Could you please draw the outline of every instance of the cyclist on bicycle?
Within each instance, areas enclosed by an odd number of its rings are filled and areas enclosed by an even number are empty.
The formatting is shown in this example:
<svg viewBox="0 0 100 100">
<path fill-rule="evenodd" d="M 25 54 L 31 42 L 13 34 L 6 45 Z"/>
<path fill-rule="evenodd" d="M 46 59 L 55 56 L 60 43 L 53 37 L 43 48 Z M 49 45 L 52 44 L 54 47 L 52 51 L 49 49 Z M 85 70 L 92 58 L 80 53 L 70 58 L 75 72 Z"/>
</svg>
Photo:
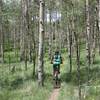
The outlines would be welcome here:
<svg viewBox="0 0 100 100">
<path fill-rule="evenodd" d="M 52 58 L 52 61 L 51 61 L 53 65 L 53 75 L 55 75 L 55 71 L 58 70 L 58 74 L 60 74 L 60 64 L 62 64 L 62 59 L 61 55 L 58 50 L 57 50 Z"/>
</svg>

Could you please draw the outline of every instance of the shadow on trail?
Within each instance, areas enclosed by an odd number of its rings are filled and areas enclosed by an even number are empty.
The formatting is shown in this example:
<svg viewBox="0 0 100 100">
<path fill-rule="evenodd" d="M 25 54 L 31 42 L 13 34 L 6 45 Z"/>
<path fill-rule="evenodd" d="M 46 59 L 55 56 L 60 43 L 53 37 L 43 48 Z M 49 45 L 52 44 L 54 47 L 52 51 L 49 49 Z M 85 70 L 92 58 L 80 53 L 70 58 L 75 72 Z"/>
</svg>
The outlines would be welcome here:
<svg viewBox="0 0 100 100">
<path fill-rule="evenodd" d="M 77 74 L 77 70 L 73 71 L 70 75 L 70 73 L 64 73 L 61 75 L 61 79 L 63 83 L 64 82 L 72 84 L 76 86 L 78 85 L 78 79 Z M 98 67 L 94 67 L 96 68 L 91 68 L 90 73 L 90 80 L 91 82 L 95 82 L 96 80 L 100 80 L 100 68 Z M 81 84 L 83 84 L 87 83 L 88 77 L 87 73 L 88 74 L 87 68 L 82 68 L 80 71 Z"/>
</svg>

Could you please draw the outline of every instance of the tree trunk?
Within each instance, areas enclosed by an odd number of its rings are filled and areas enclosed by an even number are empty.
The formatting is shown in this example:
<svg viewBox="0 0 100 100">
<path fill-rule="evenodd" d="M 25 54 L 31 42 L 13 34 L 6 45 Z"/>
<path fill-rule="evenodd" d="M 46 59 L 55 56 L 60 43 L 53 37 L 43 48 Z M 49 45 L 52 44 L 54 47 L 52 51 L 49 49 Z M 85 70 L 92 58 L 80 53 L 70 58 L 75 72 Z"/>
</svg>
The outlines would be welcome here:
<svg viewBox="0 0 100 100">
<path fill-rule="evenodd" d="M 77 74 L 78 78 L 78 82 L 79 94 L 79 100 L 81 100 L 81 86 L 80 73 L 80 52 L 79 48 L 80 50 L 78 37 L 75 31 L 74 33 L 75 40 L 76 46 L 76 53 L 77 57 L 76 55 L 77 61 L 77 68 L 78 76 Z"/>
<path fill-rule="evenodd" d="M 70 64 L 70 75 L 72 71 L 72 37 L 71 28 L 70 30 L 71 26 L 70 28 L 68 24 L 67 38 L 68 44 L 68 56 Z"/>
<path fill-rule="evenodd" d="M 95 7 L 95 14 L 94 19 L 93 32 L 93 42 L 91 54 L 91 64 L 93 64 L 95 60 L 95 56 L 96 46 L 96 40 L 97 28 L 97 21 L 96 17 L 97 11 Z"/>
<path fill-rule="evenodd" d="M 3 64 L 4 60 L 4 45 L 3 47 L 4 43 L 4 39 L 3 26 L 2 16 L 3 12 L 2 11 L 3 7 L 3 3 L 2 0 L 0 0 L 0 15 L 1 13 L 0 18 L 0 23 L 1 21 L 0 26 L 0 62 L 2 62 Z"/>
<path fill-rule="evenodd" d="M 99 32 L 99 40 L 98 38 L 99 46 L 99 56 L 100 54 L 100 0 L 99 0 L 98 5 L 98 14 L 99 12 L 98 16 L 98 20 Z"/>
<path fill-rule="evenodd" d="M 49 17 L 50 15 L 49 20 L 50 21 L 49 24 L 50 22 L 49 27 L 49 59 L 51 59 L 52 55 L 52 31 L 51 24 L 52 26 L 51 21 L 51 9 L 49 9 L 49 15 L 50 13 Z M 51 2 L 50 3 L 51 5 Z"/>
<path fill-rule="evenodd" d="M 24 1 L 25 0 L 21 0 L 21 20 L 20 18 L 21 22 L 20 35 L 20 61 L 24 61 L 25 56 L 24 55 L 25 52 L 24 47 L 24 41 L 25 43 L 24 39 L 25 41 L 25 36 L 23 35 L 25 35 L 23 31 L 24 31 L 24 19 L 25 13 L 24 15 L 25 11 L 24 12 L 25 9 L 24 4 L 25 6 Z"/>
<path fill-rule="evenodd" d="M 86 55 L 87 61 L 88 75 L 88 82 L 89 80 L 90 76 L 89 78 L 90 74 L 89 76 L 90 73 L 90 70 L 91 58 L 90 46 L 91 48 L 90 44 L 91 46 L 90 41 L 90 19 L 89 6 L 89 0 L 86 0 L 86 39 L 87 37 L 86 42 L 86 48 L 87 54 Z"/>
<path fill-rule="evenodd" d="M 32 5 L 32 0 L 27 0 L 27 11 L 26 15 L 27 27 L 28 41 L 28 56 L 29 54 L 28 59 L 31 63 L 32 61 L 32 47 L 33 49 L 32 45 L 33 41 L 32 36 L 32 28 L 31 30 L 32 26 L 32 7 L 31 3 Z"/>
<path fill-rule="evenodd" d="M 40 5 L 39 18 L 39 45 L 38 58 L 38 84 L 39 86 L 43 86 L 43 79 L 44 67 L 43 62 L 44 64 L 43 60 L 44 54 L 43 55 L 44 43 L 44 0 L 40 0 Z"/>
<path fill-rule="evenodd" d="M 31 51 L 32 47 L 31 42 L 32 42 L 32 38 L 31 34 L 32 36 L 31 27 L 31 19 L 30 10 L 31 4 L 31 0 L 21 0 L 22 8 L 22 28 L 21 32 L 22 30 L 21 37 L 21 59 L 23 60 L 24 58 L 25 64 L 25 68 L 27 71 L 27 62 L 28 60 L 32 61 L 32 54 L 31 56 L 32 52 L 32 49 Z"/>
</svg>

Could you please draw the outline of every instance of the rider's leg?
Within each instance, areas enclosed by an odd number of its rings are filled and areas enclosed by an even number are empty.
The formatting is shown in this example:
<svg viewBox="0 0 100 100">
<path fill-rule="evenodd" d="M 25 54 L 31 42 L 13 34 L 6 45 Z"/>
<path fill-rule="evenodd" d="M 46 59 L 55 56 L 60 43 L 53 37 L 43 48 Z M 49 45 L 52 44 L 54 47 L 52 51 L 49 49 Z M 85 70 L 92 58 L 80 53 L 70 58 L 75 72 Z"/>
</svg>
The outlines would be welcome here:
<svg viewBox="0 0 100 100">
<path fill-rule="evenodd" d="M 60 75 L 60 65 L 58 65 L 58 71 Z"/>
<path fill-rule="evenodd" d="M 60 71 L 60 65 L 58 65 L 58 71 L 59 75 L 58 73 L 58 78 L 60 81 L 61 76 Z"/>
<path fill-rule="evenodd" d="M 53 78 L 54 78 L 56 67 L 55 63 L 54 65 L 53 63 Z"/>
</svg>

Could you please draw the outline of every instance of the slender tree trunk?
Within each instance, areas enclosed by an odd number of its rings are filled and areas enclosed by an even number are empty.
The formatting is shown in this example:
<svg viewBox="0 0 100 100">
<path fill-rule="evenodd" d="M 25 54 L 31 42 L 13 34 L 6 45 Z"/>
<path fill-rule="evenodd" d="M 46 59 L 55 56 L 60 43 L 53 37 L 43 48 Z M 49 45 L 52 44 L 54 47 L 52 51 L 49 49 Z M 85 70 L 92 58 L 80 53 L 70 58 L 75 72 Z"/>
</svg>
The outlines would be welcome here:
<svg viewBox="0 0 100 100">
<path fill-rule="evenodd" d="M 13 36 L 14 42 L 14 50 L 15 56 L 14 54 L 15 58 L 16 63 L 17 61 L 17 42 L 16 44 L 17 40 L 17 37 L 18 39 L 17 34 L 17 26 L 14 26 L 14 31 L 13 29 L 14 38 Z"/>
<path fill-rule="evenodd" d="M 32 61 L 32 54 L 31 56 L 32 52 L 32 45 L 31 44 L 32 40 L 31 33 L 32 35 L 31 28 L 31 19 L 30 10 L 31 4 L 31 0 L 21 0 L 22 8 L 22 26 L 21 41 L 21 45 L 22 43 L 21 48 L 21 55 L 22 61 L 24 58 L 25 64 L 25 68 L 27 71 L 27 62 L 28 60 Z"/>
<path fill-rule="evenodd" d="M 10 35 L 11 31 L 10 30 L 9 24 L 10 26 L 10 24 L 8 20 L 8 16 L 6 16 L 6 33 L 8 33 L 7 36 L 7 40 L 8 44 L 7 42 L 8 49 L 7 47 L 8 51 L 8 62 L 9 66 L 8 64 L 9 68 L 9 72 L 11 69 L 11 53 L 10 55 L 11 48 Z"/>
<path fill-rule="evenodd" d="M 33 44 L 32 48 L 33 46 L 33 52 L 32 50 L 33 54 L 33 78 L 35 76 L 35 72 L 36 68 L 35 69 L 36 65 L 36 55 L 37 57 L 36 53 L 37 49 L 36 48 L 36 38 L 35 33 L 37 33 L 37 29 L 36 25 L 37 27 L 36 23 L 37 24 L 35 20 L 33 20 L 34 28 L 33 32 L 32 30 L 32 36 Z"/>
<path fill-rule="evenodd" d="M 27 70 L 27 66 L 28 56 L 28 51 L 29 47 L 28 49 L 29 38 L 28 37 L 29 35 L 28 30 L 29 32 L 28 27 L 28 16 L 29 18 L 28 13 L 28 1 L 27 0 L 23 0 L 24 2 L 23 1 L 24 5 L 24 10 L 23 8 L 24 12 L 23 10 L 24 16 L 23 15 L 24 24 L 24 28 L 23 26 L 24 30 L 23 28 L 24 36 L 24 47 L 25 53 L 24 51 L 25 59 L 25 61 L 24 59 L 25 63 L 25 70 Z"/>
<path fill-rule="evenodd" d="M 67 38 L 68 44 L 68 54 L 70 65 L 70 75 L 72 71 L 72 34 L 70 29 L 71 27 L 70 28 L 68 24 Z"/>
<path fill-rule="evenodd" d="M 21 0 L 21 20 L 20 18 L 21 22 L 20 35 L 20 61 L 24 61 L 25 55 L 24 57 L 25 49 L 24 51 L 24 46 L 25 42 L 24 44 L 25 40 L 24 42 L 25 39 L 25 36 L 23 35 L 25 35 L 23 31 L 24 31 L 24 14 L 25 16 L 24 12 L 25 8 L 24 10 L 24 0 Z"/>
<path fill-rule="evenodd" d="M 99 46 L 99 56 L 100 54 L 100 0 L 99 0 L 98 5 L 98 14 L 99 12 L 98 16 L 98 20 L 99 32 L 99 40 L 98 38 Z"/>
<path fill-rule="evenodd" d="M 3 7 L 3 3 L 2 0 L 0 0 L 0 15 L 1 13 L 0 18 L 0 23 L 1 21 L 0 26 L 0 59 L 1 57 L 0 62 L 2 62 L 3 64 L 4 60 L 4 39 L 3 26 L 2 16 L 3 12 L 2 11 Z"/>
<path fill-rule="evenodd" d="M 97 28 L 97 21 L 96 17 L 97 11 L 95 7 L 95 14 L 94 19 L 93 32 L 93 42 L 91 54 L 91 64 L 93 64 L 95 60 L 95 56 L 96 46 L 96 40 Z"/>
<path fill-rule="evenodd" d="M 54 35 L 55 33 L 55 42 L 54 40 L 55 44 L 54 42 L 55 46 L 55 50 L 60 48 L 59 47 L 58 44 L 59 44 L 58 40 L 59 42 L 58 30 L 58 25 L 57 20 L 55 23 L 54 21 L 55 25 L 54 29 L 55 27 L 54 31 L 55 29 Z M 56 10 L 55 15 L 55 19 L 57 19 L 57 8 L 54 10 Z"/>
<path fill-rule="evenodd" d="M 43 55 L 44 43 L 44 0 L 40 0 L 40 5 L 39 18 L 39 45 L 38 58 L 38 82 L 39 86 L 43 86 L 43 79 L 44 69 L 44 65 L 43 62 L 44 64 L 43 60 L 44 54 Z"/>
<path fill-rule="evenodd" d="M 87 36 L 86 43 L 86 48 L 87 54 L 86 55 L 87 59 L 87 63 L 88 73 L 88 80 L 89 82 L 90 74 L 89 76 L 90 72 L 90 67 L 91 61 L 91 57 L 90 46 L 91 48 L 90 43 L 90 19 L 89 6 L 89 0 L 86 0 L 86 36 L 87 34 L 86 38 Z"/>
<path fill-rule="evenodd" d="M 26 12 L 27 17 L 26 15 L 27 26 L 28 40 L 28 56 L 29 54 L 28 59 L 31 63 L 32 61 L 32 42 L 33 44 L 32 35 L 32 28 L 31 30 L 32 26 L 32 0 L 27 0 L 27 14 Z"/>
<path fill-rule="evenodd" d="M 36 47 L 35 36 L 34 39 L 34 44 L 33 57 L 33 78 L 35 76 L 35 72 L 36 62 Z"/>
<path fill-rule="evenodd" d="M 51 60 L 52 54 L 52 29 L 51 24 L 52 26 L 51 19 L 52 21 L 51 16 L 51 8 L 50 6 L 49 13 L 49 22 L 50 20 L 49 24 L 50 22 L 49 27 L 49 57 Z M 51 2 L 50 0 L 50 4 L 51 6 Z"/>
<path fill-rule="evenodd" d="M 78 86 L 79 90 L 79 100 L 81 100 L 81 86 L 80 73 L 80 52 L 79 48 L 80 50 L 79 44 L 79 40 L 77 35 L 75 31 L 74 33 L 75 40 L 76 46 L 76 53 L 77 57 L 76 55 L 77 59 L 77 66 L 78 78 L 78 84 L 79 88 Z"/>
</svg>

